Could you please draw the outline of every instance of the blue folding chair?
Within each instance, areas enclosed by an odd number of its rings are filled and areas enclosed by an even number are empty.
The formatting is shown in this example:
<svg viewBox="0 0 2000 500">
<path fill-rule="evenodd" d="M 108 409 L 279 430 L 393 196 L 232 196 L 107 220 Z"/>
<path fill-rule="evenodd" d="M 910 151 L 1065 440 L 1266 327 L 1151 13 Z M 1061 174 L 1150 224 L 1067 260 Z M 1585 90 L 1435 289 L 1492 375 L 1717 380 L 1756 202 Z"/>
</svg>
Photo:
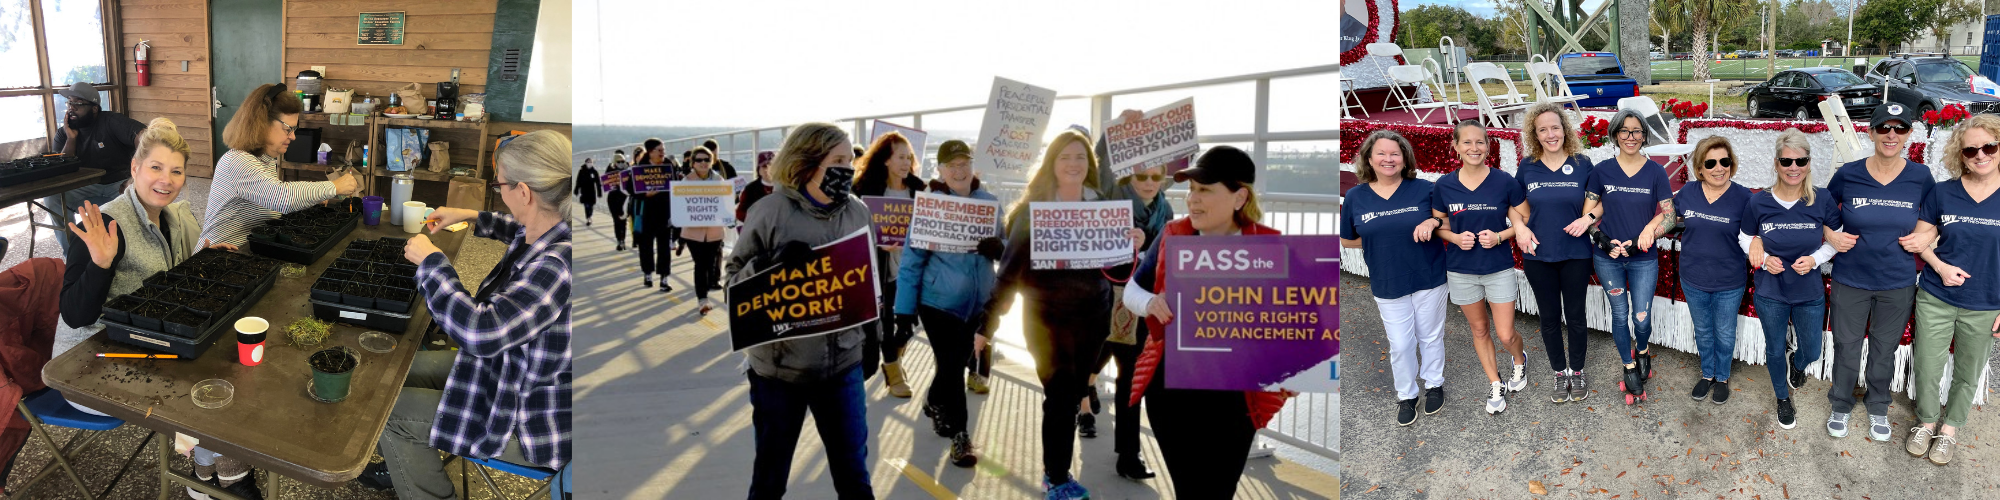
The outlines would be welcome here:
<svg viewBox="0 0 2000 500">
<path fill-rule="evenodd" d="M 46 387 L 22 398 L 16 407 L 30 424 L 31 433 L 41 439 L 53 452 L 53 463 L 42 470 L 25 485 L 13 494 L 13 498 L 34 498 L 28 494 L 40 481 L 59 468 L 67 475 L 85 498 L 94 500 L 109 492 L 121 478 L 139 454 L 156 434 L 151 432 L 124 462 L 120 469 L 103 491 L 94 496 L 68 461 L 73 451 L 85 448 L 110 431 L 123 425 L 124 421 L 113 417 L 94 415 L 75 409 L 58 391 Z M 58 448 L 44 425 L 51 425 L 79 429 L 63 446 Z"/>
<path fill-rule="evenodd" d="M 497 458 L 487 459 L 460 457 L 461 467 L 461 489 L 470 497 L 469 477 L 466 473 L 466 464 L 478 465 L 475 469 L 490 492 L 497 497 L 505 498 L 486 469 L 491 469 L 522 477 L 540 483 L 540 487 L 521 499 L 530 499 L 548 493 L 551 499 L 566 498 L 570 490 L 567 465 L 561 471 L 540 467 L 510 463 Z M 559 483 L 561 487 L 554 487 Z"/>
</svg>

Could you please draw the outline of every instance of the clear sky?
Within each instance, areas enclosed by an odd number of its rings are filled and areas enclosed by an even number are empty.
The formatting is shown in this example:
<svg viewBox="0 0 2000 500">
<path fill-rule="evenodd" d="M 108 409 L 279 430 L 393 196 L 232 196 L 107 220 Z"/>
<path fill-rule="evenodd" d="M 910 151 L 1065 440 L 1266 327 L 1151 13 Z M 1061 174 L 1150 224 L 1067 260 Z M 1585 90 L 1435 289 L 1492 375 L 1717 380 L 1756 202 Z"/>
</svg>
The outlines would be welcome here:
<svg viewBox="0 0 2000 500">
<path fill-rule="evenodd" d="M 996 75 L 1054 89 L 1063 94 L 1079 94 L 1337 63 L 1338 2 L 1325 0 L 1147 1 L 1031 0 L 999 2 L 886 0 L 866 1 L 795 1 L 719 0 L 704 2 L 665 2 L 634 0 L 579 0 L 575 5 L 575 123 L 711 126 L 764 126 L 982 103 Z M 1328 76 L 1323 107 L 1318 96 L 1298 96 L 1294 105 L 1331 108 L 1338 84 Z M 1133 105 L 1161 105 L 1172 100 L 1163 98 Z M 1294 81 L 1285 90 L 1309 87 Z"/>
</svg>

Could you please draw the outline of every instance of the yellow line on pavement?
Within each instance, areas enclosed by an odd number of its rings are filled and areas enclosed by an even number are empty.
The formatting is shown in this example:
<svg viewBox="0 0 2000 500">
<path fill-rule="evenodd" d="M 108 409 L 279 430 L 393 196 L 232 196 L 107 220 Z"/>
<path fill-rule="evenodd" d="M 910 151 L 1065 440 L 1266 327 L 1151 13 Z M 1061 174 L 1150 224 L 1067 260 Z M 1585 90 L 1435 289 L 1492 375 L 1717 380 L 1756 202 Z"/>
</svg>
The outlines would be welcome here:
<svg viewBox="0 0 2000 500">
<path fill-rule="evenodd" d="M 906 460 L 899 458 L 884 458 L 885 463 L 889 464 L 892 468 L 900 469 L 910 481 L 939 500 L 955 500 L 959 498 L 956 494 L 938 483 L 926 473 L 910 465 Z"/>
</svg>

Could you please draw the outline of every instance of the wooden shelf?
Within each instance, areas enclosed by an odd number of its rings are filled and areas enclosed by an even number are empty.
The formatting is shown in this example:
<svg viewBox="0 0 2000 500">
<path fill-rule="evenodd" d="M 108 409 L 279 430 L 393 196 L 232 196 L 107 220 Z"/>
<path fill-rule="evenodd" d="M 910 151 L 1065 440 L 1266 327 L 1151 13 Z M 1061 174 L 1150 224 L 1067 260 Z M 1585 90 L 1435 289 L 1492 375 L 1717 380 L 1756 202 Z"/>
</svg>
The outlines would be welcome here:
<svg viewBox="0 0 2000 500">
<path fill-rule="evenodd" d="M 404 172 L 377 171 L 373 174 L 377 177 L 387 178 L 399 173 L 407 173 L 417 180 L 422 181 L 447 182 L 456 177 L 464 177 L 477 179 L 477 176 L 452 176 L 449 169 L 443 172 L 432 172 L 420 169 Z"/>
<path fill-rule="evenodd" d="M 373 120 L 382 125 L 389 126 L 421 127 L 425 128 L 444 129 L 485 130 L 485 122 L 476 122 L 472 121 L 462 122 L 442 119 L 426 120 L 411 118 L 400 118 L 374 117 Z"/>
<path fill-rule="evenodd" d="M 365 117 L 369 121 L 360 125 L 346 124 L 332 124 L 330 120 L 331 115 L 324 113 L 302 113 L 300 119 L 301 124 L 310 123 L 322 124 L 330 126 L 343 127 L 369 127 L 378 118 L 370 117 Z"/>
</svg>

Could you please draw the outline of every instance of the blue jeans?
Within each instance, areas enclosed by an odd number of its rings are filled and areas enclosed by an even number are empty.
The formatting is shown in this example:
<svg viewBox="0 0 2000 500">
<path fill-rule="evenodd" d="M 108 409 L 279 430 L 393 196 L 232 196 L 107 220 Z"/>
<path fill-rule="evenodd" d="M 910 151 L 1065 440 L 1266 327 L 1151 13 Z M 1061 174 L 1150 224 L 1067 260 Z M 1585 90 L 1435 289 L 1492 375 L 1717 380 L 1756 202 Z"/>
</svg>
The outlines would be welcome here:
<svg viewBox="0 0 2000 500">
<path fill-rule="evenodd" d="M 72 215 L 87 201 L 100 207 L 123 193 L 125 181 L 109 183 L 88 185 L 71 190 L 57 196 L 49 196 L 40 199 L 41 204 L 46 208 L 62 215 L 53 217 L 55 225 L 64 228 L 56 230 L 58 234 L 55 237 L 60 247 L 66 254 L 67 250 L 69 232 L 66 226 L 73 221 Z"/>
<path fill-rule="evenodd" d="M 748 498 L 754 500 L 783 498 L 790 474 L 793 456 L 806 414 L 810 409 L 826 450 L 828 471 L 840 499 L 875 499 L 867 466 L 868 430 L 862 369 L 857 366 L 837 378 L 808 384 L 798 384 L 762 377 L 750 371 L 749 377 L 756 453 Z"/>
<path fill-rule="evenodd" d="M 1701 366 L 1702 378 L 1717 381 L 1725 381 L 1729 379 L 1736 339 L 1737 314 L 1745 288 L 1740 288 L 1719 292 L 1705 292 L 1690 286 L 1682 279 L 1682 288 L 1688 304 Z"/>
<path fill-rule="evenodd" d="M 1825 297 L 1803 304 L 1791 304 L 1757 295 L 1753 300 L 1763 329 L 1766 342 L 1766 362 L 1777 399 L 1789 399 L 1788 369 L 1800 369 L 1819 359 L 1825 327 Z M 1796 332 L 1797 349 L 1787 364 L 1787 337 L 1788 327 Z"/>
<path fill-rule="evenodd" d="M 1652 329 L 1649 311 L 1657 283 L 1658 259 L 1649 258 L 1631 262 L 1618 262 L 1602 256 L 1593 256 L 1593 263 L 1600 282 L 1606 292 L 1611 311 L 1612 334 L 1615 345 L 1624 363 L 1633 363 L 1634 343 L 1642 350 L 1648 345 Z"/>
</svg>

